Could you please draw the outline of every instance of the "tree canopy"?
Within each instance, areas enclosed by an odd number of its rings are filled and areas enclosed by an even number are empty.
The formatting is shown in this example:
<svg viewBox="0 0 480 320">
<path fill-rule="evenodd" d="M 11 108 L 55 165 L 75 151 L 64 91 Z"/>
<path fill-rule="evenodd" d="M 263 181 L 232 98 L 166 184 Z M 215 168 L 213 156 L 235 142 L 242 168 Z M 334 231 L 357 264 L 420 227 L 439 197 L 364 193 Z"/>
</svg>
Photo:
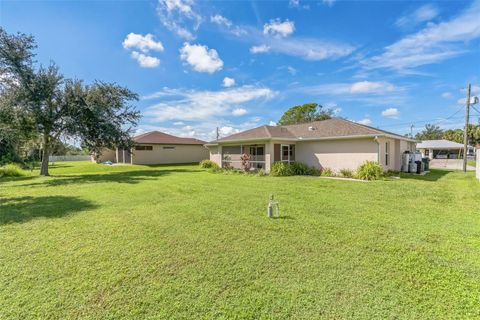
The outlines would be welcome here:
<svg viewBox="0 0 480 320">
<path fill-rule="evenodd" d="M 444 131 L 438 126 L 437 125 L 429 124 L 425 124 L 425 129 L 419 132 L 415 135 L 415 139 L 418 140 L 438 140 L 443 138 Z"/>
<path fill-rule="evenodd" d="M 292 107 L 286 111 L 278 122 L 279 125 L 286 125 L 304 123 L 323 120 L 330 119 L 334 113 L 332 109 L 325 109 L 320 105 L 316 103 L 306 103 L 308 104 L 299 105 Z"/>
<path fill-rule="evenodd" d="M 35 135 L 41 139 L 42 157 L 41 175 L 48 175 L 48 164 L 53 145 L 62 136 L 79 139 L 90 151 L 95 152 L 105 147 L 126 146 L 131 145 L 132 130 L 141 115 L 129 104 L 138 99 L 137 95 L 128 89 L 113 83 L 107 83 L 96 81 L 90 85 L 86 85 L 80 80 L 65 79 L 53 62 L 47 68 L 41 65 L 36 67 L 34 59 L 36 45 L 33 37 L 21 33 L 10 35 L 0 27 L 0 77 L 2 81 L 0 88 L 0 116 L 0 122 L 0 131 L 6 135 L 13 132 Z"/>
<path fill-rule="evenodd" d="M 454 129 L 442 130 L 438 125 L 426 124 L 425 129 L 419 132 L 415 135 L 415 139 L 420 141 L 425 140 L 436 140 L 443 139 L 459 143 L 463 143 L 464 129 Z M 469 124 L 467 132 L 467 139 L 469 144 L 475 145 L 480 143 L 480 125 Z"/>
</svg>

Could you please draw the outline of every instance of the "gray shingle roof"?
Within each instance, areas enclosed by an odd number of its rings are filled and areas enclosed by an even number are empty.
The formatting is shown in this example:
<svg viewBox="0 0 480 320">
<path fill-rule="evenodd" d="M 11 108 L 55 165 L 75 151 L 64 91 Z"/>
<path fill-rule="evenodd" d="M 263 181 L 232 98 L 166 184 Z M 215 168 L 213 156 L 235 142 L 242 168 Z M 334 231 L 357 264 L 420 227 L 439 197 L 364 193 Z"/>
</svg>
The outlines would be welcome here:
<svg viewBox="0 0 480 320">
<path fill-rule="evenodd" d="M 333 138 L 375 135 L 386 135 L 393 136 L 400 139 L 412 140 L 397 134 L 382 130 L 359 124 L 354 122 L 339 118 L 333 118 L 331 119 L 307 123 L 281 126 L 263 126 L 241 132 L 225 137 L 213 142 L 223 142 L 247 140 L 292 139 L 296 140 L 309 139 L 324 139 Z"/>
<path fill-rule="evenodd" d="M 425 140 L 417 144 L 417 149 L 460 149 L 464 147 L 464 145 L 463 144 L 447 140 L 441 139 L 443 140 Z"/>
</svg>

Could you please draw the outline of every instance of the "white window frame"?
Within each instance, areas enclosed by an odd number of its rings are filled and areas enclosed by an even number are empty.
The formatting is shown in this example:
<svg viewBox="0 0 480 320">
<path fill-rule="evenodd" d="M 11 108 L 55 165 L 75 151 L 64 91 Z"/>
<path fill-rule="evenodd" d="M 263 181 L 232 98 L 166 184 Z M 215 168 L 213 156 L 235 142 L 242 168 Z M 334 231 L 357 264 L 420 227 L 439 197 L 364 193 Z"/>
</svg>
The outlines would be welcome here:
<svg viewBox="0 0 480 320">
<path fill-rule="evenodd" d="M 281 153 L 280 158 L 281 158 L 281 162 L 285 162 L 289 163 L 291 162 L 290 157 L 291 145 L 289 144 L 281 144 L 280 153 Z M 288 148 L 287 151 L 287 160 L 284 160 L 283 149 L 284 146 Z"/>
</svg>

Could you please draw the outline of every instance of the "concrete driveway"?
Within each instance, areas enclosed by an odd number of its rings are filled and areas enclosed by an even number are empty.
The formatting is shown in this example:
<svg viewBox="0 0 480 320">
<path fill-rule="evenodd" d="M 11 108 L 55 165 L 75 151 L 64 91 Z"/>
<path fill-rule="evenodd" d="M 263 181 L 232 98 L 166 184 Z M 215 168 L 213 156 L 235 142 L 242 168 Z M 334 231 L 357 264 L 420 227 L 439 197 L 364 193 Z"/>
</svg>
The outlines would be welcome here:
<svg viewBox="0 0 480 320">
<path fill-rule="evenodd" d="M 439 169 L 461 170 L 463 170 L 463 160 L 461 159 L 434 159 L 430 161 L 430 168 Z M 475 167 L 467 165 L 467 170 L 470 171 L 475 171 Z"/>
</svg>

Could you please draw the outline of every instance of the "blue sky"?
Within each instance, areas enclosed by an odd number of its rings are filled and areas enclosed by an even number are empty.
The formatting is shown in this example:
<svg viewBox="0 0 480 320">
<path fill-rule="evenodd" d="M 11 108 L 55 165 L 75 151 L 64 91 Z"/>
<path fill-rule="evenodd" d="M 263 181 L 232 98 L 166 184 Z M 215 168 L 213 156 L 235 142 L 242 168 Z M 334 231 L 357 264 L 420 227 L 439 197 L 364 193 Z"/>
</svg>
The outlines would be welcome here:
<svg viewBox="0 0 480 320">
<path fill-rule="evenodd" d="M 125 85 L 143 97 L 137 104 L 143 115 L 137 131 L 159 130 L 182 136 L 193 136 L 208 140 L 214 138 L 215 127 L 220 126 L 222 135 L 277 121 L 285 110 L 294 105 L 313 101 L 334 109 L 338 116 L 403 134 L 410 131 L 410 123 L 417 132 L 427 123 L 435 123 L 445 128 L 462 127 L 463 115 L 461 99 L 465 97 L 465 85 L 471 81 L 475 95 L 480 95 L 480 1 L 444 1 L 434 2 L 408 1 L 235 1 L 154 0 L 144 1 L 0 1 L 0 25 L 10 32 L 22 32 L 34 35 L 38 43 L 38 62 L 45 64 L 55 61 L 67 77 L 83 79 L 88 82 L 98 79 Z M 477 122 L 479 114 L 473 110 L 472 120 Z"/>
</svg>

